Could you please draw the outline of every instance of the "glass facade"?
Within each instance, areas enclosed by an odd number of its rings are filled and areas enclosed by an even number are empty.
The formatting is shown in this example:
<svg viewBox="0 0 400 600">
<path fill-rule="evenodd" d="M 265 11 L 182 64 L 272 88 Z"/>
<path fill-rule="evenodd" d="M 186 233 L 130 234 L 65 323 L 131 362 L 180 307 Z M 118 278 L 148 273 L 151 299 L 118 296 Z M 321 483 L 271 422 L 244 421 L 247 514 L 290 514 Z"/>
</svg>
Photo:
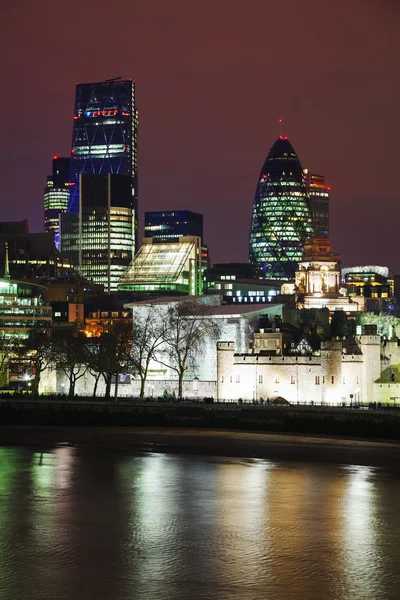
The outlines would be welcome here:
<svg viewBox="0 0 400 600">
<path fill-rule="evenodd" d="M 330 187 L 325 182 L 325 177 L 311 172 L 307 169 L 304 169 L 304 178 L 309 197 L 310 206 L 312 214 L 313 225 L 313 229 L 316 236 L 321 236 L 329 238 L 329 195 Z"/>
<path fill-rule="evenodd" d="M 42 330 L 50 328 L 52 319 L 52 307 L 43 301 L 43 295 L 44 289 L 40 286 L 12 280 L 4 279 L 0 279 L 0 330 L 5 337 L 26 339 L 33 329 Z"/>
<path fill-rule="evenodd" d="M 76 89 L 71 158 L 70 180 L 73 184 L 68 212 L 79 213 L 79 175 L 84 174 L 117 174 L 131 176 L 133 192 L 132 197 L 137 200 L 137 174 L 138 168 L 137 145 L 138 114 L 135 103 L 135 83 L 130 80 L 115 79 L 107 81 L 94 83 L 77 84 Z M 136 212 L 136 202 L 134 208 Z"/>
<path fill-rule="evenodd" d="M 154 243 L 152 239 L 145 238 L 142 246 L 122 278 L 118 287 L 120 291 L 163 292 L 170 292 L 180 294 L 199 295 L 203 294 L 202 260 L 201 238 L 194 237 L 181 237 L 178 242 Z"/>
<path fill-rule="evenodd" d="M 144 237 L 151 238 L 163 241 L 175 241 L 184 236 L 195 236 L 200 237 L 203 241 L 203 215 L 185 210 L 180 210 L 176 211 L 165 211 L 145 212 L 145 216 Z"/>
<path fill-rule="evenodd" d="M 299 160 L 293 148 L 287 138 L 281 136 L 273 145 L 266 159 L 261 171 L 254 200 L 250 234 L 249 255 L 250 262 L 263 270 L 266 279 L 293 280 L 298 263 L 301 259 L 305 241 L 313 235 L 312 218 L 306 187 L 303 178 L 303 171 Z"/>
<path fill-rule="evenodd" d="M 109 175 L 81 175 L 79 182 L 80 194 L 79 213 L 69 213 L 61 216 L 62 252 L 70 260 L 81 275 L 97 284 L 103 284 L 106 292 L 116 291 L 119 280 L 131 261 L 134 253 L 134 217 L 132 189 L 130 176 Z"/>
<path fill-rule="evenodd" d="M 71 185 L 69 181 L 70 159 L 56 156 L 53 159 L 52 175 L 48 177 L 44 193 L 44 231 L 53 233 L 56 246 L 59 249 L 59 214 L 67 212 L 70 196 L 70 189 Z"/>
</svg>

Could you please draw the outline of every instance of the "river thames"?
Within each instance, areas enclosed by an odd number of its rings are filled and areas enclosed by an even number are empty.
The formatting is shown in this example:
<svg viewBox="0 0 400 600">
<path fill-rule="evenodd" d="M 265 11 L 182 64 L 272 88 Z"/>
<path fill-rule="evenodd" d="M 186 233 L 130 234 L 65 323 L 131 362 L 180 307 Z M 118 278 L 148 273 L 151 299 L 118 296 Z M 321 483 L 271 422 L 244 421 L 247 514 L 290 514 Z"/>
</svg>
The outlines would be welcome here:
<svg viewBox="0 0 400 600">
<path fill-rule="evenodd" d="M 126 600 L 188 599 L 343 600 L 397 600 L 400 596 L 400 479 L 396 470 L 373 466 L 287 460 L 283 461 L 252 458 L 222 457 L 146 452 L 139 453 L 59 444 L 45 448 L 0 446 L 0 600 Z"/>
</svg>

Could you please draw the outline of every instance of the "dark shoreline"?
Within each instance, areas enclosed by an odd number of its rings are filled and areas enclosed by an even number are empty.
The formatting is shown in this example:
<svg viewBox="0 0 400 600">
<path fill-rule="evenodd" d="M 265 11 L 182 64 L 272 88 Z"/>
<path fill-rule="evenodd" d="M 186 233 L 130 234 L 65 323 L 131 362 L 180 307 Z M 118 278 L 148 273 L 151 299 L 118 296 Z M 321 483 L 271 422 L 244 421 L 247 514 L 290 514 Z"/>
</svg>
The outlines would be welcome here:
<svg viewBox="0 0 400 600">
<path fill-rule="evenodd" d="M 229 430 L 218 430 L 187 428 L 129 427 L 68 427 L 46 426 L 1 426 L 0 431 L 0 446 L 33 447 L 43 449 L 48 449 L 58 446 L 84 447 L 110 453 L 142 453 L 155 452 L 175 454 L 245 458 L 257 458 L 288 462 L 311 462 L 333 464 L 360 465 L 385 468 L 400 472 L 400 443 L 389 441 L 377 441 L 331 437 L 263 433 Z"/>
</svg>

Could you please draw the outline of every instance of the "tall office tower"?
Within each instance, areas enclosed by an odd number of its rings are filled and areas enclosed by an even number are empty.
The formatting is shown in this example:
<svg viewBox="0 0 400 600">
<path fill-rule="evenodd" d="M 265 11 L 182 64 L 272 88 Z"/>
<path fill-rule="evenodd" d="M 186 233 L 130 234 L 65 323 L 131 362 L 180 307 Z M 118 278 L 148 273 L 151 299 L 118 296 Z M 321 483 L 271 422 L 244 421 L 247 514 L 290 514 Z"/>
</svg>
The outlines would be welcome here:
<svg viewBox="0 0 400 600">
<path fill-rule="evenodd" d="M 311 210 L 309 204 L 306 187 L 303 178 L 303 170 L 295 151 L 286 137 L 280 136 L 270 150 L 261 171 L 254 200 L 250 234 L 249 255 L 249 261 L 263 270 L 266 279 L 281 280 L 294 280 L 297 264 L 301 259 L 305 241 L 313 235 Z"/>
<path fill-rule="evenodd" d="M 304 169 L 304 178 L 309 197 L 310 207 L 312 212 L 313 226 L 315 235 L 329 238 L 329 195 L 330 187 L 326 185 L 324 176 L 313 173 L 306 169 Z"/>
<path fill-rule="evenodd" d="M 98 284 L 103 284 L 106 292 L 116 291 L 119 279 L 132 260 L 134 253 L 134 200 L 132 196 L 131 175 L 92 175 L 80 174 L 79 179 L 79 187 L 80 193 L 78 213 L 66 213 L 61 216 L 61 251 L 72 263 L 80 275 Z"/>
<path fill-rule="evenodd" d="M 54 156 L 53 158 L 52 175 L 48 176 L 46 186 L 44 192 L 44 227 L 46 232 L 52 232 L 54 236 L 54 240 L 57 248 L 59 248 L 59 215 L 67 211 L 70 195 L 70 189 L 71 185 L 69 181 L 70 163 L 70 159 L 62 157 Z"/>
<path fill-rule="evenodd" d="M 130 176 L 132 180 L 132 196 L 134 200 L 133 208 L 136 221 L 138 186 L 138 153 L 137 149 L 138 135 L 138 112 L 136 108 L 135 93 L 135 83 L 131 80 L 116 79 L 93 83 L 77 84 L 76 89 L 71 156 L 70 180 L 73 184 L 68 212 L 79 213 L 79 174 L 109 174 Z"/>
<path fill-rule="evenodd" d="M 200 237 L 203 241 L 203 215 L 186 210 L 178 210 L 176 211 L 165 211 L 145 212 L 145 216 L 144 237 L 162 241 L 177 241 L 180 237 L 193 236 Z"/>
</svg>

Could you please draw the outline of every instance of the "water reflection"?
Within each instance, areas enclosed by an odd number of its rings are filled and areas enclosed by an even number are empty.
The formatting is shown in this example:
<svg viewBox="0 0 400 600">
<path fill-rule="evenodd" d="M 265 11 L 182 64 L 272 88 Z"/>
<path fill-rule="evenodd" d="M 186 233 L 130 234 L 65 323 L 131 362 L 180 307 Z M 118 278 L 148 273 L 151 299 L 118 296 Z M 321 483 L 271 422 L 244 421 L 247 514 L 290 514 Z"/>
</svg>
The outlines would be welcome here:
<svg viewBox="0 0 400 600">
<path fill-rule="evenodd" d="M 375 470 L 370 467 L 360 466 L 344 468 L 348 475 L 346 490 L 342 499 L 342 508 L 343 514 L 342 525 L 344 566 L 343 570 L 347 578 L 347 586 L 354 599 L 363 598 L 366 590 L 378 598 L 382 583 L 381 578 L 384 573 L 384 566 L 381 562 L 380 542 L 381 536 L 381 524 L 377 512 L 379 496 L 375 486 Z"/>
<path fill-rule="evenodd" d="M 205 598 L 299 600 L 397 599 L 400 567 L 400 519 L 397 508 L 400 497 L 400 481 L 381 470 L 368 468 L 276 463 L 264 460 L 241 460 L 151 454 L 133 457 L 61 446 L 47 451 L 0 448 L 0 600 L 90 598 L 103 599 Z"/>
</svg>

